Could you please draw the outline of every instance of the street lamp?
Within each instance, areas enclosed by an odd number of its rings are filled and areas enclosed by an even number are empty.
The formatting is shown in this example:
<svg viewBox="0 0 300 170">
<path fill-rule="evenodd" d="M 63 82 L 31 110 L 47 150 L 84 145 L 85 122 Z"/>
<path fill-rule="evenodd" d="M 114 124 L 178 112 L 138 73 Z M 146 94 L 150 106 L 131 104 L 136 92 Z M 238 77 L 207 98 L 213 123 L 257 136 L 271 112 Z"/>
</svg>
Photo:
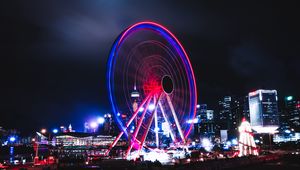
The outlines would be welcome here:
<svg viewBox="0 0 300 170">
<path fill-rule="evenodd" d="M 99 117 L 97 120 L 98 124 L 103 124 L 105 121 L 106 120 L 102 117 Z"/>
<path fill-rule="evenodd" d="M 58 132 L 58 129 L 54 129 L 51 131 L 55 134 L 59 133 Z"/>
<path fill-rule="evenodd" d="M 16 137 L 12 136 L 10 138 L 9 136 L 9 141 L 12 143 L 16 141 Z"/>
<path fill-rule="evenodd" d="M 93 130 L 95 133 L 97 126 L 98 128 L 98 123 L 96 122 L 92 122 L 91 121 L 90 126 Z"/>
</svg>

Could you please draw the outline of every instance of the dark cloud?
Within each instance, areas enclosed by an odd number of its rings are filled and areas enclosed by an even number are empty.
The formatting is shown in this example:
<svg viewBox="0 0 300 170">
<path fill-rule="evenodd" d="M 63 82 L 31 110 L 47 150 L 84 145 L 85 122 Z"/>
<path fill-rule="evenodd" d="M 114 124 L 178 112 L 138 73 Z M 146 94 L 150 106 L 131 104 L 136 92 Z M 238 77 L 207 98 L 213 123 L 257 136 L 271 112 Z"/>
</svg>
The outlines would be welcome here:
<svg viewBox="0 0 300 170">
<path fill-rule="evenodd" d="M 271 1 L 246 2 L 240 1 L 235 2 L 195 1 L 191 2 L 179 1 L 123 1 L 112 0 L 108 1 L 38 1 L 0 2 L 0 17 L 1 21 L 0 34 L 0 54 L 1 58 L 0 67 L 1 82 L 0 89 L 0 126 L 14 127 L 11 122 L 16 121 L 17 126 L 21 127 L 28 122 L 33 122 L 28 128 L 35 129 L 43 125 L 52 126 L 56 124 L 74 122 L 79 128 L 87 116 L 110 111 L 110 108 L 106 92 L 105 76 L 107 56 L 114 40 L 126 27 L 138 21 L 147 20 L 157 21 L 170 29 L 181 41 L 190 56 L 196 76 L 200 102 L 213 106 L 220 97 L 229 94 L 245 95 L 248 91 L 259 88 L 274 88 L 278 90 L 280 95 L 292 94 L 296 96 L 300 95 L 299 85 L 300 72 L 299 68 L 299 41 L 298 10 L 295 4 L 284 3 L 276 4 Z M 15 121 L 15 117 L 23 118 Z"/>
</svg>

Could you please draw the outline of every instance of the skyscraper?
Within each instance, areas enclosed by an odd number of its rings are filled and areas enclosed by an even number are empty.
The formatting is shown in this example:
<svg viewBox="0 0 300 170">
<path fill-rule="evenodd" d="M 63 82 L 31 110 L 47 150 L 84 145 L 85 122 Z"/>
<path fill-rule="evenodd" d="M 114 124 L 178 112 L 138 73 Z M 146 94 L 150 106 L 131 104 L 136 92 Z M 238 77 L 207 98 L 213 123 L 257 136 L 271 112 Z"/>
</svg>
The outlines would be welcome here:
<svg viewBox="0 0 300 170">
<path fill-rule="evenodd" d="M 285 97 L 285 108 L 283 113 L 281 116 L 281 121 L 282 119 L 281 126 L 286 126 L 284 127 L 293 129 L 298 132 L 300 131 L 300 101 L 295 100 L 293 96 L 289 96 Z"/>
<path fill-rule="evenodd" d="M 134 89 L 131 93 L 131 96 L 133 100 L 132 107 L 133 112 L 134 112 L 138 109 L 139 101 L 140 94 L 139 93 L 137 90 L 136 85 L 134 85 Z M 138 118 L 136 117 L 134 121 L 134 123 L 135 121 L 134 126 L 138 126 L 137 125 Z"/>
<path fill-rule="evenodd" d="M 207 105 L 205 104 L 199 104 L 201 105 L 197 105 L 197 112 L 196 119 L 199 120 L 195 123 L 194 124 L 194 137 L 199 138 L 207 137 L 208 138 L 213 138 L 214 136 L 215 131 L 214 116 L 214 111 L 212 110 L 207 110 Z"/>
<path fill-rule="evenodd" d="M 274 133 L 279 126 L 278 104 L 277 91 L 275 90 L 266 90 L 260 89 L 249 93 L 249 98 L 250 118 L 250 122 L 253 129 L 259 133 Z"/>
<path fill-rule="evenodd" d="M 224 96 L 224 98 L 223 99 L 219 101 L 219 111 L 217 115 L 216 116 L 216 127 L 218 130 L 223 130 L 223 133 L 225 132 L 224 130 L 226 130 L 229 139 L 230 138 L 235 138 L 237 134 L 237 117 L 239 105 L 239 102 L 236 100 L 232 100 L 234 99 L 230 96 Z"/>
</svg>

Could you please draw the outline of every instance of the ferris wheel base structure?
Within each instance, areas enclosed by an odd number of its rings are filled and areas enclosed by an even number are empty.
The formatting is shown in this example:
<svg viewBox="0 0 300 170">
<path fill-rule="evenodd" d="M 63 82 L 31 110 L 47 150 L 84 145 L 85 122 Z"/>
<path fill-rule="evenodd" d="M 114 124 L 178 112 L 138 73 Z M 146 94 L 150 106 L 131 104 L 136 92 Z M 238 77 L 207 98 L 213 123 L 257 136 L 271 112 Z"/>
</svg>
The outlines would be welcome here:
<svg viewBox="0 0 300 170">
<path fill-rule="evenodd" d="M 154 135 L 156 147 L 159 148 L 160 143 L 159 132 L 160 121 L 163 121 L 167 126 L 169 130 L 169 135 L 174 143 L 186 144 L 187 138 L 192 128 L 192 124 L 187 124 L 186 121 L 195 117 L 197 100 L 197 95 L 196 84 L 193 70 L 188 55 L 179 41 L 168 29 L 158 23 L 145 21 L 137 23 L 127 28 L 117 38 L 113 45 L 109 56 L 107 73 L 109 97 L 116 120 L 121 132 L 115 139 L 105 154 L 108 155 L 111 150 L 117 143 L 123 135 L 127 137 L 129 141 L 129 145 L 126 151 L 125 158 L 129 157 L 133 150 L 137 152 L 139 156 L 143 147 L 147 147 L 146 142 L 148 137 Z M 132 99 L 130 92 L 131 87 L 138 91 L 138 98 Z M 129 119 L 123 120 L 119 117 L 120 113 L 129 113 Z M 139 104 L 137 108 L 131 107 L 131 103 L 138 101 Z M 132 124 L 136 124 L 132 130 Z"/>
</svg>

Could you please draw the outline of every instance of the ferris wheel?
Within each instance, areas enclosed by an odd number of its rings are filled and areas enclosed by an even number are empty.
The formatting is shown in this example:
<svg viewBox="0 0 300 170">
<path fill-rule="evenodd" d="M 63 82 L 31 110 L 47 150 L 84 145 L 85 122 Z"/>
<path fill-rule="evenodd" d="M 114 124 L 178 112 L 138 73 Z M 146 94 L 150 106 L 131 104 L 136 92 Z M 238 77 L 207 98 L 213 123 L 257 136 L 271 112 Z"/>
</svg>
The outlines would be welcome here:
<svg viewBox="0 0 300 170">
<path fill-rule="evenodd" d="M 168 29 L 163 26 L 153 22 L 139 22 L 129 27 L 120 34 L 113 45 L 109 56 L 107 73 L 109 97 L 112 107 L 115 119 L 121 131 L 110 147 L 107 153 L 114 147 L 123 134 L 128 138 L 130 144 L 126 152 L 126 158 L 133 149 L 139 151 L 150 143 L 154 143 L 159 148 L 162 132 L 167 135 L 175 142 L 185 144 L 193 124 L 187 123 L 187 120 L 194 119 L 196 110 L 197 96 L 196 84 L 192 67 L 187 54 L 179 41 Z"/>
</svg>

